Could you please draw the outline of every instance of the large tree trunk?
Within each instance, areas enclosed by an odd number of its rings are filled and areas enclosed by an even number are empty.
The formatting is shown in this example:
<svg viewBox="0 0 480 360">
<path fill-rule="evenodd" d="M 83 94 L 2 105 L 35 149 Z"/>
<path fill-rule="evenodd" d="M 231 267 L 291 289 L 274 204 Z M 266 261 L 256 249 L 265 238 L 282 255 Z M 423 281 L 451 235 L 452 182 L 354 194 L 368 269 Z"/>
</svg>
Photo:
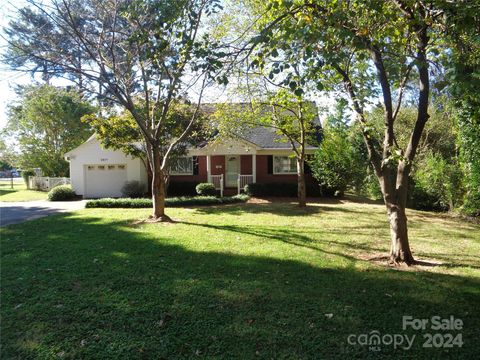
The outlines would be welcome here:
<svg viewBox="0 0 480 360">
<path fill-rule="evenodd" d="M 407 219 L 405 211 L 405 207 L 389 203 L 390 204 L 386 204 L 389 219 L 391 239 L 390 256 L 390 262 L 393 264 L 397 264 L 403 262 L 408 265 L 414 264 L 414 259 L 410 249 L 408 236 Z"/>
<path fill-rule="evenodd" d="M 298 190 L 298 203 L 299 207 L 306 207 L 306 192 L 305 175 L 304 168 L 305 160 L 302 158 L 298 159 L 297 157 L 297 168 Z"/>
<path fill-rule="evenodd" d="M 158 149 L 153 149 L 153 161 L 151 162 L 152 168 L 152 190 L 153 212 L 152 218 L 158 221 L 172 221 L 165 213 L 165 196 L 166 192 L 165 183 L 165 179 L 163 171 L 161 167 L 161 161 L 160 154 Z"/>
<path fill-rule="evenodd" d="M 410 249 L 408 235 L 406 208 L 406 202 L 408 175 L 408 168 L 406 171 L 403 163 L 401 164 L 396 171 L 392 169 L 384 169 L 386 176 L 379 179 L 387 211 L 389 221 L 391 238 L 390 255 L 390 263 L 395 264 L 403 263 L 410 265 L 414 263 L 414 259 Z"/>
</svg>

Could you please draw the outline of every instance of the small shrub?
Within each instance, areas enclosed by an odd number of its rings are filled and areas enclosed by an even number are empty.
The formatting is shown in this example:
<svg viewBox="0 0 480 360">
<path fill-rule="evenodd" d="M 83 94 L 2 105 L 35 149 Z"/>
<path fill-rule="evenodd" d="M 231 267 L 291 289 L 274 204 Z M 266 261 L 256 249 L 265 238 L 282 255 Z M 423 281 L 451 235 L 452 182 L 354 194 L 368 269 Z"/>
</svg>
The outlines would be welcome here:
<svg viewBox="0 0 480 360">
<path fill-rule="evenodd" d="M 215 188 L 214 184 L 210 183 L 201 183 L 196 186 L 196 191 L 198 195 L 203 196 L 215 196 L 217 192 Z"/>
<path fill-rule="evenodd" d="M 121 190 L 122 193 L 124 197 L 129 198 L 140 198 L 144 196 L 145 194 L 145 186 L 141 183 L 138 181 L 126 181 Z"/>
<path fill-rule="evenodd" d="M 265 196 L 266 191 L 265 189 L 265 185 L 261 183 L 253 183 L 245 185 L 244 190 L 244 192 L 250 196 L 257 196 L 255 197 L 261 196 Z"/>
<path fill-rule="evenodd" d="M 240 195 L 236 195 L 229 197 L 225 197 L 221 198 L 223 204 L 233 203 L 246 202 L 250 199 L 250 198 L 251 197 L 246 194 L 238 194 Z"/>
<path fill-rule="evenodd" d="M 198 182 L 178 181 L 172 181 L 170 180 L 167 191 L 167 195 L 170 197 L 177 196 L 193 196 L 197 195 L 196 188 Z"/>
<path fill-rule="evenodd" d="M 29 187 L 29 181 L 28 181 L 30 176 L 35 176 L 36 174 L 34 170 L 32 169 L 27 169 L 22 171 L 22 176 L 24 180 L 27 187 L 28 189 Z"/>
<path fill-rule="evenodd" d="M 165 204 L 168 207 L 196 206 L 215 205 L 238 203 L 245 202 L 249 199 L 248 195 L 243 194 L 229 197 L 202 196 L 188 197 L 179 197 L 167 198 Z M 86 208 L 148 208 L 152 207 L 152 199 L 136 199 L 122 198 L 118 199 L 108 198 L 103 199 L 91 200 L 86 203 Z"/>
<path fill-rule="evenodd" d="M 74 200 L 76 197 L 76 195 L 72 188 L 68 185 L 60 185 L 55 187 L 50 190 L 47 197 L 49 201 L 65 201 Z"/>
</svg>

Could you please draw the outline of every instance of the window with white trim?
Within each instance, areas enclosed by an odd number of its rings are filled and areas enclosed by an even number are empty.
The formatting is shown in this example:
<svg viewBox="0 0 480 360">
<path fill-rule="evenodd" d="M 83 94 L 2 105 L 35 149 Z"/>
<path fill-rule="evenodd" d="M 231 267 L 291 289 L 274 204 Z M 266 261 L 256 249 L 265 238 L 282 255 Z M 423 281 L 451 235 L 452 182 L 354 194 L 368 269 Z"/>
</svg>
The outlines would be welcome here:
<svg viewBox="0 0 480 360">
<path fill-rule="evenodd" d="M 294 174 L 297 172 L 297 168 L 296 159 L 292 157 L 286 156 L 274 156 L 273 159 L 273 173 L 276 174 Z"/>
<path fill-rule="evenodd" d="M 193 157 L 180 157 L 176 159 L 172 165 L 170 173 L 172 174 L 170 175 L 193 175 Z"/>
</svg>

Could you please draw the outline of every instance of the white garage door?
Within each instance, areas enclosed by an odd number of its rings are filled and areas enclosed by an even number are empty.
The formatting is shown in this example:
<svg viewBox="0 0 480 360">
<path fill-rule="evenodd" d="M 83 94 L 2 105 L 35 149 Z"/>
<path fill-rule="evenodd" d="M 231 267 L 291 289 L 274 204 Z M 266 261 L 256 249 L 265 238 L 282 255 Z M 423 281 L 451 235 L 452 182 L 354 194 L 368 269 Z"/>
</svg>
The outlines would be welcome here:
<svg viewBox="0 0 480 360">
<path fill-rule="evenodd" d="M 117 197 L 121 197 L 122 195 L 121 190 L 127 179 L 127 174 L 126 165 L 122 164 L 98 165 L 92 165 L 94 164 L 85 166 L 85 170 L 86 174 L 85 179 L 86 182 L 85 197 L 90 198 Z"/>
</svg>

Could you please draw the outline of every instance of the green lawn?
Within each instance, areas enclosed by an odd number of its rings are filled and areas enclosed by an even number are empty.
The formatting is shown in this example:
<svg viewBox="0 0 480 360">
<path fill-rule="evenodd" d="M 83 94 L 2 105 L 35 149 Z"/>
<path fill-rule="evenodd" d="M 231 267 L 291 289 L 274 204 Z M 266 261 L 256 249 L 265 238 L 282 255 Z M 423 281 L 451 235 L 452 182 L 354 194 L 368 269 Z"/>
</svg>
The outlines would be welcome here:
<svg viewBox="0 0 480 360">
<path fill-rule="evenodd" d="M 10 202 L 42 200 L 47 199 L 47 194 L 46 192 L 31 190 L 27 190 L 26 186 L 23 182 L 21 183 L 14 183 L 14 187 L 12 190 L 10 183 L 2 182 L 0 185 L 0 202 Z"/>
<path fill-rule="evenodd" d="M 392 269 L 368 259 L 386 255 L 389 233 L 383 206 L 344 201 L 311 205 L 306 211 L 287 203 L 233 205 L 190 209 L 167 209 L 177 224 L 142 224 L 135 220 L 148 217 L 149 210 L 92 209 L 49 217 L 1 229 L 2 323 L 2 358 L 137 359 L 213 358 L 238 359 L 410 358 L 429 359 L 441 358 L 478 359 L 480 315 L 480 226 L 442 215 L 415 211 L 409 211 L 411 246 L 416 257 L 441 262 L 440 266 L 412 268 L 407 271 Z M 402 331 L 402 315 L 422 318 L 454 316 L 463 320 L 463 330 L 441 332 L 463 335 L 463 348 L 442 349 L 422 348 L 422 334 L 437 331 Z M 413 347 L 407 351 L 385 346 L 378 352 L 346 343 L 350 334 L 367 334 L 374 330 L 387 334 L 417 335 Z"/>
</svg>

